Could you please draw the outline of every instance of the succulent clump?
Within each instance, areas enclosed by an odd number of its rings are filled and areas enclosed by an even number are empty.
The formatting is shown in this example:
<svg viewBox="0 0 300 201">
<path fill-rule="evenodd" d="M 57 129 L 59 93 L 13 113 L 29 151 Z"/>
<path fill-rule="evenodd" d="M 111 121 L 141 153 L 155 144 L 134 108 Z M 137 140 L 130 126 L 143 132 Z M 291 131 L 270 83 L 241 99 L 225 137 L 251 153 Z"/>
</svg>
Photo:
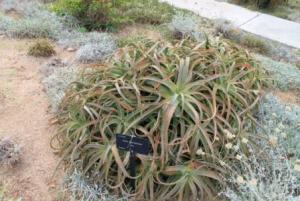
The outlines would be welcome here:
<svg viewBox="0 0 300 201">
<path fill-rule="evenodd" d="M 218 188 L 223 181 L 223 175 L 229 171 L 228 165 L 236 155 L 235 151 L 237 146 L 246 153 L 248 145 L 252 144 L 251 136 L 248 131 L 251 127 L 251 118 L 260 98 L 259 92 L 265 84 L 262 71 L 258 63 L 245 51 L 227 41 L 216 39 L 208 39 L 202 44 L 189 39 L 184 39 L 175 44 L 145 40 L 129 44 L 119 50 L 99 68 L 88 68 L 69 88 L 59 110 L 59 119 L 60 129 L 54 139 L 58 140 L 58 150 L 65 158 L 66 163 L 69 168 L 76 168 L 78 163 L 82 166 L 83 173 L 98 182 L 104 183 L 110 190 L 117 189 L 126 194 L 132 196 L 128 179 L 131 178 L 129 171 L 128 153 L 118 150 L 116 146 L 116 134 L 121 133 L 147 138 L 151 145 L 151 154 L 147 156 L 137 155 L 137 174 L 135 195 L 137 199 L 152 200 L 194 200 L 198 199 L 203 200 L 210 199 L 218 192 Z"/>
</svg>

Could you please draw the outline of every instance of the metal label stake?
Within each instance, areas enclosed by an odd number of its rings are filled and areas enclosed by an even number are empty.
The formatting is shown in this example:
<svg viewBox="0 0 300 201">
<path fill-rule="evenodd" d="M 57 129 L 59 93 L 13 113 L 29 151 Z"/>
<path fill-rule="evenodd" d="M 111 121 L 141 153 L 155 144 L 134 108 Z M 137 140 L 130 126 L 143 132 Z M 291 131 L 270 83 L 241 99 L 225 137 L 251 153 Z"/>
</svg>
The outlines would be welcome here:
<svg viewBox="0 0 300 201">
<path fill-rule="evenodd" d="M 132 135 L 131 136 L 122 134 L 116 134 L 116 141 L 117 147 L 119 150 L 128 151 L 130 152 L 130 159 L 129 163 L 130 175 L 132 177 L 136 177 L 136 154 L 148 155 L 150 151 L 149 140 L 145 138 L 136 137 Z M 130 185 L 131 185 L 133 191 L 135 191 L 135 179 L 131 179 L 130 181 Z"/>
</svg>

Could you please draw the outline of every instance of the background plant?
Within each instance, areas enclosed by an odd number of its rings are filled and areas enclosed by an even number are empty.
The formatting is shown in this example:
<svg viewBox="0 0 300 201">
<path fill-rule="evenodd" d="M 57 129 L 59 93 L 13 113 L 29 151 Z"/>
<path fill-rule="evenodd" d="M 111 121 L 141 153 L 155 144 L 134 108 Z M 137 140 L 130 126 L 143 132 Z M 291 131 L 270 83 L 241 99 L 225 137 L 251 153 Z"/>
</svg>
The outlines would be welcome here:
<svg viewBox="0 0 300 201">
<path fill-rule="evenodd" d="M 83 173 L 98 182 L 103 182 L 106 187 L 132 196 L 127 182 L 131 175 L 127 172 L 129 153 L 118 151 L 115 144 L 115 133 L 122 133 L 149 138 L 152 148 L 151 155 L 147 156 L 138 155 L 136 199 L 155 200 L 177 200 L 197 199 L 204 200 L 214 196 L 227 170 L 222 161 L 228 161 L 231 156 L 231 150 L 236 143 L 248 140 L 247 130 L 252 128 L 249 120 L 259 98 L 258 93 L 264 83 L 262 74 L 258 65 L 248 54 L 229 42 L 216 40 L 206 41 L 200 44 L 190 40 L 185 40 L 173 45 L 162 42 L 153 42 L 148 40 L 126 46 L 118 51 L 115 56 L 99 68 L 89 69 L 75 82 L 70 87 L 61 106 L 59 118 L 60 130 L 54 139 L 58 142 L 58 150 L 69 168 L 73 169 L 79 161 L 82 165 Z M 242 149 L 246 152 L 246 147 L 242 145 Z"/>
<path fill-rule="evenodd" d="M 165 22 L 169 20 L 174 12 L 172 7 L 166 3 L 162 3 L 157 0 L 144 1 L 134 0 L 123 0 L 119 1 L 111 0 L 107 1 L 85 0 L 59 0 L 52 5 L 52 9 L 57 13 L 61 15 L 69 14 L 75 17 L 79 20 L 80 24 L 90 30 L 96 29 L 109 30 L 114 30 L 121 26 L 135 22 L 140 23 L 160 24 Z"/>
<path fill-rule="evenodd" d="M 28 51 L 28 55 L 34 56 L 37 57 L 47 57 L 51 56 L 55 54 L 54 46 L 52 46 L 48 40 L 42 39 L 37 41 L 29 47 Z"/>
</svg>

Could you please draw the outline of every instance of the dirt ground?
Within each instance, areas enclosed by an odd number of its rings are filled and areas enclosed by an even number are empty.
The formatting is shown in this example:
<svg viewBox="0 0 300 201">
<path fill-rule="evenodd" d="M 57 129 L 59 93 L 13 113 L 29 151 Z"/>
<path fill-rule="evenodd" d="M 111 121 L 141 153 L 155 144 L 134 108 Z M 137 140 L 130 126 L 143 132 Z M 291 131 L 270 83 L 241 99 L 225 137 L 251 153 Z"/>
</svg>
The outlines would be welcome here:
<svg viewBox="0 0 300 201">
<path fill-rule="evenodd" d="M 50 112 L 49 104 L 41 83 L 41 75 L 39 71 L 40 66 L 48 60 L 44 58 L 38 59 L 33 57 L 27 56 L 26 52 L 28 47 L 32 41 L 28 40 L 12 40 L 0 36 L 0 133 L 0 138 L 10 138 L 22 147 L 22 156 L 20 164 L 13 168 L 8 169 L 0 168 L 0 180 L 9 191 L 9 195 L 16 197 L 22 197 L 26 201 L 49 201 L 54 200 L 58 186 L 59 179 L 53 179 L 52 176 L 59 160 L 54 154 L 49 145 L 50 139 L 56 129 L 50 123 L 53 117 Z M 63 57 L 63 59 L 70 59 L 72 53 L 66 52 L 57 48 L 57 57 Z M 54 178 L 61 178 L 59 175 Z M 61 174 L 59 170 L 58 174 Z"/>
</svg>

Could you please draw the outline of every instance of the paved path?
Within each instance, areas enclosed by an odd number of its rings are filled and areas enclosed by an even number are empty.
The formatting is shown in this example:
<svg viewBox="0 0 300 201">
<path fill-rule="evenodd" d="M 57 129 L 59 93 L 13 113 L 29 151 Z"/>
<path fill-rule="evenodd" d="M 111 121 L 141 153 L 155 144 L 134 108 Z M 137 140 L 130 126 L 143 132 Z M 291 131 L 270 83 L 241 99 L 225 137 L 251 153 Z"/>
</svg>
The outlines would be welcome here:
<svg viewBox="0 0 300 201">
<path fill-rule="evenodd" d="M 220 2 L 213 0 L 161 0 L 171 4 L 177 7 L 187 9 L 192 11 L 201 16 L 211 19 L 218 19 L 222 18 L 233 22 L 237 26 L 244 30 L 254 34 L 262 36 L 269 39 L 277 41 L 290 46 L 295 47 L 300 49 L 300 24 L 295 22 L 290 21 L 273 16 L 249 10 L 236 5 L 224 2 Z"/>
</svg>

